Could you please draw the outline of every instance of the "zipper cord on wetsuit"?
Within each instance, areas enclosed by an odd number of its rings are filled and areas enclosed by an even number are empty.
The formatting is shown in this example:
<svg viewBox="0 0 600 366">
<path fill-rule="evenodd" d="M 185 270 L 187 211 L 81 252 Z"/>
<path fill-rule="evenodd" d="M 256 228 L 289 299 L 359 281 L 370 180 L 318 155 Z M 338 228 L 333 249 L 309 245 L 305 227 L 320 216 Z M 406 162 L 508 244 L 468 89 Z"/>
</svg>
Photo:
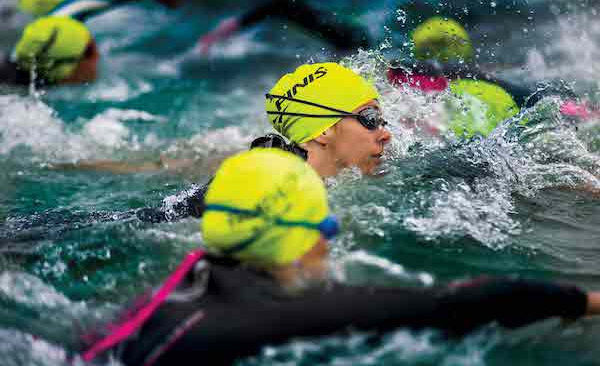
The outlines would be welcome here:
<svg viewBox="0 0 600 366">
<path fill-rule="evenodd" d="M 187 274 L 194 266 L 205 254 L 204 250 L 199 249 L 190 252 L 176 270 L 170 275 L 147 305 L 143 307 L 131 318 L 113 328 L 114 330 L 108 335 L 95 344 L 81 355 L 82 359 L 87 362 L 91 361 L 101 353 L 121 342 L 133 334 L 138 329 L 142 327 L 143 325 L 176 288 L 186 276 Z"/>
</svg>

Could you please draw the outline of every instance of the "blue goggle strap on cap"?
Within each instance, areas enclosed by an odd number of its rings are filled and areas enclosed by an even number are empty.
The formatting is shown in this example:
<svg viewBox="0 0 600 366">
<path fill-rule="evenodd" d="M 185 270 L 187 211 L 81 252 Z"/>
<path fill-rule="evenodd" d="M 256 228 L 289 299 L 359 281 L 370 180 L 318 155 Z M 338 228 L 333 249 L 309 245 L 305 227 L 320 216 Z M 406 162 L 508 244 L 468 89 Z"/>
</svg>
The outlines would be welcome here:
<svg viewBox="0 0 600 366">
<path fill-rule="evenodd" d="M 323 220 L 317 224 L 304 221 L 295 221 L 280 219 L 273 220 L 276 225 L 294 227 L 303 227 L 319 231 L 328 240 L 336 236 L 340 230 L 338 221 L 335 216 L 329 215 Z M 210 204 L 206 206 L 205 211 L 216 211 L 257 217 L 261 215 L 260 211 L 253 210 L 241 209 L 229 206 L 216 204 Z M 238 249 L 237 251 L 242 249 Z"/>
</svg>

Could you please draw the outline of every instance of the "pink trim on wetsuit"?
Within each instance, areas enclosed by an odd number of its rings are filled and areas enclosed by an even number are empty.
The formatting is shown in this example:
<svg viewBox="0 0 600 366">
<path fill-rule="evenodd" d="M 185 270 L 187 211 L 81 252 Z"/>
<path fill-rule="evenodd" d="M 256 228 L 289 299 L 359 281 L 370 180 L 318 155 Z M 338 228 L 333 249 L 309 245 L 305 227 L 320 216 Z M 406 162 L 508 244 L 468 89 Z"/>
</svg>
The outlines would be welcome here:
<svg viewBox="0 0 600 366">
<path fill-rule="evenodd" d="M 82 359 L 87 362 L 93 359 L 100 353 L 108 349 L 127 338 L 143 325 L 146 321 L 167 298 L 170 294 L 179 284 L 198 261 L 204 256 L 205 252 L 201 250 L 195 250 L 188 254 L 184 260 L 174 272 L 168 278 L 146 306 L 142 308 L 130 319 L 116 326 L 114 331 L 104 338 L 95 344 L 82 355 Z"/>
<path fill-rule="evenodd" d="M 389 69 L 387 73 L 388 81 L 392 84 L 397 86 L 402 85 L 407 85 L 411 88 L 427 92 L 440 92 L 448 88 L 449 82 L 447 78 L 443 76 L 433 76 L 421 74 L 415 74 L 409 75 L 400 69 Z"/>
<path fill-rule="evenodd" d="M 562 115 L 573 117 L 577 117 L 586 120 L 593 116 L 586 104 L 582 103 L 578 103 L 572 100 L 563 103 L 560 107 L 560 111 Z"/>
</svg>

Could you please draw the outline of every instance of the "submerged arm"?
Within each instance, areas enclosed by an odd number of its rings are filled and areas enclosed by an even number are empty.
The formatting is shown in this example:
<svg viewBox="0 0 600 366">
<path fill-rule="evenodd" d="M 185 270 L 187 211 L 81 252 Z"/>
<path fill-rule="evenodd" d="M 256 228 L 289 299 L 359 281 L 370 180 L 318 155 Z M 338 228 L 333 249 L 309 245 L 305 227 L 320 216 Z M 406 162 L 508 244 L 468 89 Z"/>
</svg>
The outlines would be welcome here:
<svg viewBox="0 0 600 366">
<path fill-rule="evenodd" d="M 53 169 L 76 170 L 83 170 L 105 172 L 120 174 L 135 173 L 156 172 L 161 170 L 176 171 L 180 169 L 188 168 L 194 165 L 196 161 L 192 159 L 172 159 L 161 156 L 160 160 L 155 162 L 147 162 L 135 163 L 105 160 L 85 160 L 74 163 L 54 164 Z"/>
</svg>

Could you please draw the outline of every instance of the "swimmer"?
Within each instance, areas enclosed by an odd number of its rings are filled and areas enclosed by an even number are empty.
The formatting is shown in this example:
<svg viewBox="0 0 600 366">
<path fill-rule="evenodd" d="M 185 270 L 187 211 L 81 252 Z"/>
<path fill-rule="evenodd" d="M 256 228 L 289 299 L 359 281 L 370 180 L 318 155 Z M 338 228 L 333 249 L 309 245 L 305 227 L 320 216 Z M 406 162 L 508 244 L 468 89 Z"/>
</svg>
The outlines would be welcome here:
<svg viewBox="0 0 600 366">
<path fill-rule="evenodd" d="M 490 73 L 483 71 L 473 63 L 474 52 L 471 40 L 467 32 L 457 21 L 447 18 L 433 17 L 418 25 L 411 33 L 412 49 L 417 62 L 409 65 L 397 63 L 387 71 L 387 79 L 394 85 L 419 90 L 426 93 L 438 93 L 448 90 L 461 101 L 460 106 L 449 106 L 450 118 L 448 126 L 456 135 L 469 137 L 476 134 L 487 136 L 499 123 L 516 115 L 521 108 L 529 108 L 546 96 L 558 96 L 566 100 L 560 108 L 562 115 L 570 117 L 578 117 L 581 121 L 600 115 L 591 111 L 584 104 L 576 102 L 577 96 L 563 84 L 556 83 L 543 87 L 518 85 L 499 78 Z M 468 109 L 466 114 L 453 111 Z M 477 118 L 478 113 L 485 118 Z"/>
<path fill-rule="evenodd" d="M 45 85 L 83 83 L 95 80 L 97 76 L 97 66 L 99 58 L 99 53 L 92 35 L 84 24 L 70 17 L 56 16 L 38 18 L 26 27 L 15 48 L 15 62 L 6 60 L 4 65 L 0 66 L 0 81 L 15 84 L 29 85 L 33 75 L 35 82 L 39 85 Z"/>
<path fill-rule="evenodd" d="M 283 76 L 267 94 L 265 103 L 268 117 L 275 130 L 283 135 L 291 144 L 280 137 L 271 135 L 255 140 L 251 147 L 275 147 L 294 152 L 303 157 L 323 178 L 337 175 L 343 169 L 354 167 L 360 169 L 363 174 L 370 175 L 377 173 L 385 147 L 391 141 L 391 134 L 385 127 L 386 123 L 377 100 L 379 94 L 371 84 L 351 70 L 336 63 L 320 63 L 300 66 L 292 73 Z M 138 217 L 143 220 L 152 222 L 169 221 L 189 216 L 200 217 L 203 212 L 203 198 L 207 186 L 195 185 L 173 197 L 168 197 L 158 209 L 151 208 L 139 210 Z M 97 162 L 85 161 L 82 168 L 95 171 L 105 170 L 122 173 L 126 170 L 133 172 L 146 171 L 152 167 L 148 164 L 136 167 L 101 161 Z"/>
<path fill-rule="evenodd" d="M 92 17 L 100 14 L 132 0 L 101 0 L 97 1 L 75 0 L 20 0 L 19 8 L 34 15 L 39 18 L 26 27 L 11 56 L 0 56 L 0 83 L 15 85 L 29 85 L 35 73 L 34 83 L 41 86 L 84 83 L 94 81 L 97 77 L 97 66 L 100 56 L 93 37 L 83 22 Z M 177 4 L 179 0 L 156 0 L 165 5 L 172 7 Z M 37 67 L 33 70 L 34 60 Z"/>
<path fill-rule="evenodd" d="M 336 220 L 330 215 L 326 191 L 320 176 L 300 158 L 275 149 L 257 149 L 233 156 L 222 164 L 208 190 L 206 212 L 201 226 L 207 255 L 199 251 L 193 252 L 154 297 L 128 316 L 123 324 L 112 324 L 107 335 L 90 344 L 80 356 L 88 363 L 114 346 L 116 355 L 125 365 L 177 365 L 193 359 L 212 365 L 228 365 L 241 358 L 256 355 L 266 345 L 278 345 L 299 337 L 317 337 L 343 331 L 364 331 L 381 333 L 398 329 L 437 329 L 450 337 L 459 337 L 494 321 L 505 328 L 516 328 L 554 317 L 571 319 L 600 314 L 600 293 L 584 291 L 576 286 L 515 278 L 482 278 L 425 288 L 403 287 L 350 286 L 328 278 L 328 242 L 339 230 Z M 170 291 L 184 278 L 176 290 Z"/>
</svg>

